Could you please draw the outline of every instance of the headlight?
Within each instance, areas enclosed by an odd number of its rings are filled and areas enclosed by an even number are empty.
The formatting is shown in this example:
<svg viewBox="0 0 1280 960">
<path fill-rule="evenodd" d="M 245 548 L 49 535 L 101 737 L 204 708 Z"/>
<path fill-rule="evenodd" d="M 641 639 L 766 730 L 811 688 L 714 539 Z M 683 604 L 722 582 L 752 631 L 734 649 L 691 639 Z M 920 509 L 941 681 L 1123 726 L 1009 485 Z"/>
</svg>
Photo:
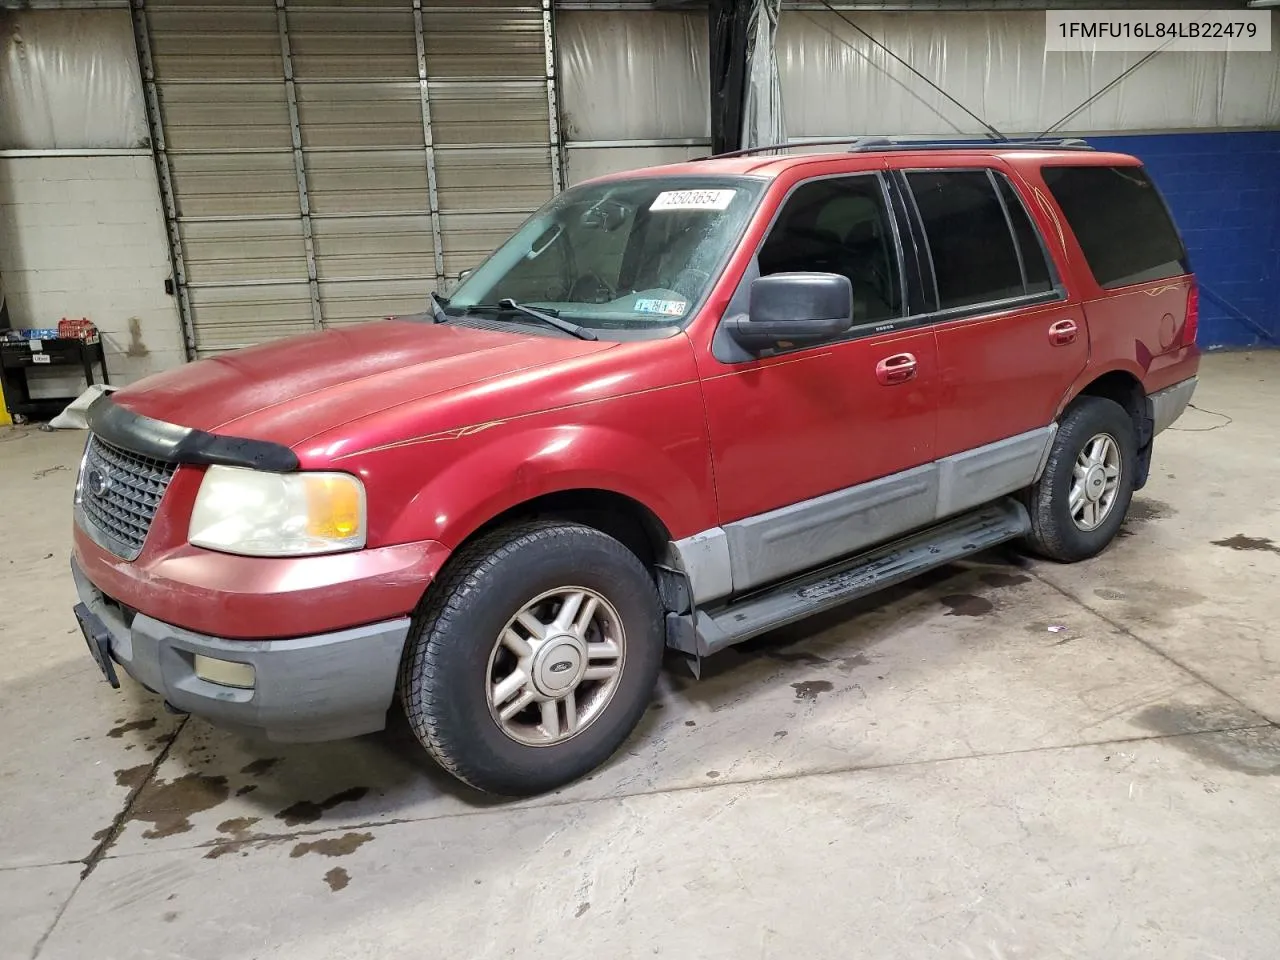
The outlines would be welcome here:
<svg viewBox="0 0 1280 960">
<path fill-rule="evenodd" d="M 188 539 L 194 545 L 231 553 L 258 556 L 299 556 L 363 548 L 366 537 L 366 503 L 364 487 L 359 478 L 343 473 L 307 472 L 280 474 L 217 465 L 207 468 L 193 508 Z"/>
</svg>

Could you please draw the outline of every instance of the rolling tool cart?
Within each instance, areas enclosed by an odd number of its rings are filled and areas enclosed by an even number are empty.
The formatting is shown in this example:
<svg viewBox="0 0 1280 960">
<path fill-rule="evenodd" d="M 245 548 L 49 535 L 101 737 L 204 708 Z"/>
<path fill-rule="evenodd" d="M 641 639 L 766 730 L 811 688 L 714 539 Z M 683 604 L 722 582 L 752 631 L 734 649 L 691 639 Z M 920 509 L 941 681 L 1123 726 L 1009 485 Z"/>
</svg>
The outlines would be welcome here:
<svg viewBox="0 0 1280 960">
<path fill-rule="evenodd" d="M 101 337 L 94 325 L 85 320 L 72 321 L 64 320 L 57 329 L 41 329 L 12 331 L 0 336 L 0 385 L 8 412 L 15 422 L 51 420 L 78 396 L 32 398 L 29 375 L 32 370 L 76 368 L 83 373 L 87 387 L 95 384 L 95 364 L 101 373 L 100 383 L 110 384 Z"/>
</svg>

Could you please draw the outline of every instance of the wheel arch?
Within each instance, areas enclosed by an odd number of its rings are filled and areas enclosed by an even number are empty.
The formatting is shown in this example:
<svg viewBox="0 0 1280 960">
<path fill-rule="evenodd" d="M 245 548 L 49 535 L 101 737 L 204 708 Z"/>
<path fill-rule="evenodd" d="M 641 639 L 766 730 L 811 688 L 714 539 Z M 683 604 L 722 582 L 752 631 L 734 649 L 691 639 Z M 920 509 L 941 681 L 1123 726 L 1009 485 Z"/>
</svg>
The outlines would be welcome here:
<svg viewBox="0 0 1280 960">
<path fill-rule="evenodd" d="M 1062 413 L 1082 397 L 1097 397 L 1113 401 L 1124 409 L 1133 422 L 1139 454 L 1135 478 L 1135 490 L 1141 489 L 1148 480 L 1153 443 L 1153 418 L 1150 402 L 1142 382 L 1135 373 L 1126 369 L 1117 368 L 1101 373 L 1082 385 L 1063 406 Z"/>
<path fill-rule="evenodd" d="M 1141 421 L 1146 414 L 1146 393 L 1140 380 L 1132 373 L 1126 370 L 1115 369 L 1102 374 L 1085 384 L 1072 398 L 1073 402 L 1081 396 L 1094 396 L 1112 400 L 1126 410 L 1134 420 L 1141 441 Z"/>
<path fill-rule="evenodd" d="M 650 570 L 665 555 L 672 536 L 663 521 L 645 504 L 631 496 L 604 488 L 580 487 L 545 493 L 516 504 L 496 514 L 469 534 L 459 548 L 503 526 L 527 520 L 550 519 L 592 527 L 618 540 L 641 560 Z"/>
</svg>

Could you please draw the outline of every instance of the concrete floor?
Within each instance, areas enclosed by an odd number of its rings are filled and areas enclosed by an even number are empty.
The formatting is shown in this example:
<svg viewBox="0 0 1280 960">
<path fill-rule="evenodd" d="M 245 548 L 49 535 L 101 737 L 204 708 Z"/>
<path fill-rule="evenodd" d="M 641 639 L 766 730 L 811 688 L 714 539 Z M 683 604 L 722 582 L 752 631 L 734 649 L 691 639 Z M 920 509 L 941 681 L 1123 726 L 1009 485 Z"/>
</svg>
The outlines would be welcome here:
<svg viewBox="0 0 1280 960">
<path fill-rule="evenodd" d="M 1268 958 L 1280 942 L 1280 642 L 1279 353 L 1208 356 L 1193 410 L 1157 443 L 1156 466 L 1119 540 L 1100 559 L 1066 568 L 997 554 L 722 656 L 699 682 L 670 670 L 658 700 L 624 751 L 594 777 L 552 796 L 506 805 L 475 796 L 434 770 L 401 723 L 387 733 L 332 745 L 286 747 L 237 739 L 196 720 L 171 718 L 135 684 L 115 693 L 100 680 L 70 616 L 69 505 L 81 433 L 0 432 L 0 958 L 361 958 L 435 955 L 460 957 L 897 958 Z"/>
</svg>

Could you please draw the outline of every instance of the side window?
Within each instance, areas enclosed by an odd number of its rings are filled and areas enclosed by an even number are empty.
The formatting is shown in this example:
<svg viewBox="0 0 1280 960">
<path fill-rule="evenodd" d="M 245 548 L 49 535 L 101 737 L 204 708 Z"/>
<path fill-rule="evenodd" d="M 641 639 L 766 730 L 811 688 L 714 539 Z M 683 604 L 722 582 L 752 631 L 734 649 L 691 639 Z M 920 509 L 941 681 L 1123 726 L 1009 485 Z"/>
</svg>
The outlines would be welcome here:
<svg viewBox="0 0 1280 960">
<path fill-rule="evenodd" d="M 994 176 L 1007 210 L 1021 256 L 1025 274 L 1027 294 L 1045 293 L 1053 289 L 1054 285 L 1046 253 L 1039 234 L 1030 218 L 1025 206 L 1010 182 L 1003 174 L 995 172 Z"/>
<path fill-rule="evenodd" d="M 760 274 L 801 271 L 833 272 L 848 277 L 852 283 L 855 324 L 881 321 L 902 316 L 901 281 L 896 242 L 880 181 L 873 175 L 817 180 L 798 186 L 788 198 L 758 255 Z"/>
<path fill-rule="evenodd" d="M 1146 171 L 1142 167 L 1056 166 L 1042 168 L 1042 176 L 1080 244 L 1086 260 L 1099 286 L 1110 288 L 1176 276 L 1189 272 L 1185 249 L 1171 219 Z"/>
<path fill-rule="evenodd" d="M 906 173 L 906 178 L 921 217 L 933 263 L 940 310 L 952 309 L 1022 296 L 1025 291 L 1019 255 L 1001 200 L 985 171 L 922 171 Z"/>
</svg>

